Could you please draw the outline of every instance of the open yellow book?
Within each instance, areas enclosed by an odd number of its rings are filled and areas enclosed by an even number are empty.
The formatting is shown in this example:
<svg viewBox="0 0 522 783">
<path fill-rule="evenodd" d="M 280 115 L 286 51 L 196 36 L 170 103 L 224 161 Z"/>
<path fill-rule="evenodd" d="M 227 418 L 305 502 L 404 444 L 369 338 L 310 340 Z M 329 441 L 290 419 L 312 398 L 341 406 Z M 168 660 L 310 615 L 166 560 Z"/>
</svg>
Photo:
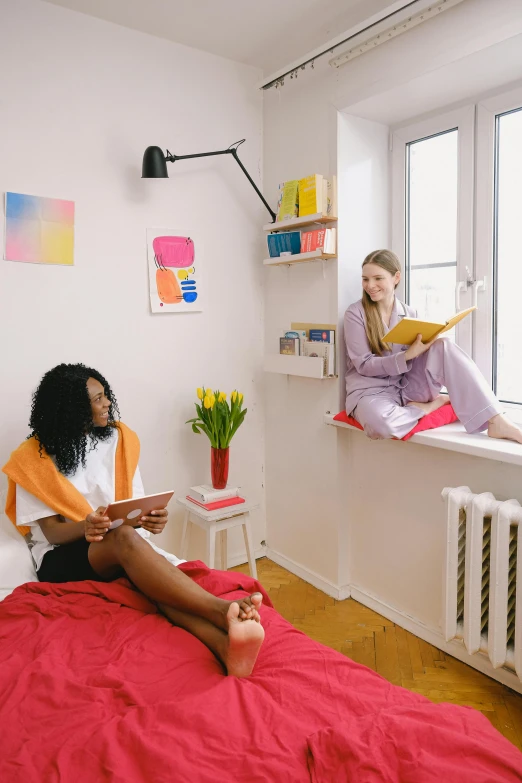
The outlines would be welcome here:
<svg viewBox="0 0 522 783">
<path fill-rule="evenodd" d="M 405 317 L 383 337 L 383 342 L 410 345 L 415 342 L 418 334 L 421 334 L 423 343 L 429 342 L 439 335 L 450 330 L 452 328 L 470 313 L 478 308 L 474 306 L 460 312 L 444 323 L 440 323 L 424 321 L 420 319 Z"/>
</svg>

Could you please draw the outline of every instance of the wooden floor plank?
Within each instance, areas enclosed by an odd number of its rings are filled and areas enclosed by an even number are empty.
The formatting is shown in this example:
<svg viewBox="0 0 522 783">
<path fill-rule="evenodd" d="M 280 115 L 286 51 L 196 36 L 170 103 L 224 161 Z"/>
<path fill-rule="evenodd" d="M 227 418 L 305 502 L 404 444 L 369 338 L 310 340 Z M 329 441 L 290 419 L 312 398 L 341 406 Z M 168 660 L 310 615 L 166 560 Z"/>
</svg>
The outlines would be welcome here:
<svg viewBox="0 0 522 783">
<path fill-rule="evenodd" d="M 425 676 L 424 666 L 422 661 L 419 643 L 419 639 L 406 631 L 408 647 L 410 655 L 411 666 L 414 678 L 417 676 Z"/>
<path fill-rule="evenodd" d="M 395 631 L 397 643 L 398 658 L 401 680 L 407 679 L 412 680 L 413 678 L 412 666 L 409 651 L 406 631 L 398 626 L 396 626 Z"/>
<path fill-rule="evenodd" d="M 502 694 L 502 686 L 484 675 L 484 681 L 477 686 L 466 681 L 454 681 L 447 682 L 420 678 L 409 680 L 403 678 L 403 687 L 411 689 L 419 687 L 438 690 L 461 692 L 469 692 L 475 689 L 482 691 Z"/>
<path fill-rule="evenodd" d="M 418 640 L 421 658 L 423 663 L 424 667 L 434 667 L 433 647 L 422 639 Z"/>
<path fill-rule="evenodd" d="M 522 696 L 401 628 L 372 610 L 350 599 L 340 602 L 328 596 L 271 561 L 265 558 L 257 561 L 259 579 L 267 591 L 276 609 L 297 628 L 312 638 L 340 652 L 356 662 L 378 672 L 391 682 L 420 694 L 436 703 L 444 702 L 468 706 L 481 712 L 511 742 L 522 749 Z M 238 566 L 235 571 L 247 571 L 244 566 Z"/>
<path fill-rule="evenodd" d="M 519 742 L 518 736 L 516 731 L 509 711 L 505 704 L 506 703 L 495 704 L 495 712 L 499 721 L 501 733 L 513 743 L 518 746 Z"/>
<path fill-rule="evenodd" d="M 401 678 L 399 666 L 396 636 L 394 627 L 387 627 L 380 633 L 375 633 L 376 657 L 377 671 L 389 681 L 397 685 L 401 685 Z"/>
<path fill-rule="evenodd" d="M 506 687 L 504 690 L 504 702 L 509 712 L 518 740 L 519 746 L 522 747 L 522 698 Z"/>
</svg>

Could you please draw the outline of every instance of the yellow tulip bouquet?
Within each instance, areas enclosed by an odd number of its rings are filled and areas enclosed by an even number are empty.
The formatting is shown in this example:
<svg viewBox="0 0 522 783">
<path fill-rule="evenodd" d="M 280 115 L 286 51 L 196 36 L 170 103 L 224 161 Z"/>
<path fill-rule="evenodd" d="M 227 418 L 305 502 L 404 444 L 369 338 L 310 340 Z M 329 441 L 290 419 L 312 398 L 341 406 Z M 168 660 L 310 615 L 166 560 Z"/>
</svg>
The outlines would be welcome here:
<svg viewBox="0 0 522 783">
<path fill-rule="evenodd" d="M 204 432 L 208 437 L 213 448 L 222 449 L 228 448 L 231 440 L 239 427 L 243 422 L 248 409 L 242 407 L 243 401 L 243 394 L 234 390 L 230 396 L 230 405 L 227 399 L 227 394 L 220 391 L 213 391 L 203 387 L 197 389 L 197 396 L 202 404 L 194 403 L 199 417 L 188 420 L 186 423 L 191 423 L 193 432 L 198 434 Z"/>
</svg>

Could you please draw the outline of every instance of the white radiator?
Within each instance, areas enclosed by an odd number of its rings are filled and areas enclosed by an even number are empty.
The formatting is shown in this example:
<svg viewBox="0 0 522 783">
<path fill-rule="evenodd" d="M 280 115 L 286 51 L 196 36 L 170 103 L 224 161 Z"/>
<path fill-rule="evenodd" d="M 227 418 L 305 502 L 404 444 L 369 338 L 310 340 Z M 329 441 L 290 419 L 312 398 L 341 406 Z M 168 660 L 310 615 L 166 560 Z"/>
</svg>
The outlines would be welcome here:
<svg viewBox="0 0 522 783">
<path fill-rule="evenodd" d="M 474 494 L 468 487 L 448 488 L 443 489 L 442 496 L 446 502 L 447 521 L 445 569 L 443 585 L 443 630 L 446 640 L 462 639 L 469 654 L 486 653 L 495 669 L 505 666 L 514 670 L 522 682 L 522 508 L 517 500 L 498 501 L 491 493 Z"/>
</svg>

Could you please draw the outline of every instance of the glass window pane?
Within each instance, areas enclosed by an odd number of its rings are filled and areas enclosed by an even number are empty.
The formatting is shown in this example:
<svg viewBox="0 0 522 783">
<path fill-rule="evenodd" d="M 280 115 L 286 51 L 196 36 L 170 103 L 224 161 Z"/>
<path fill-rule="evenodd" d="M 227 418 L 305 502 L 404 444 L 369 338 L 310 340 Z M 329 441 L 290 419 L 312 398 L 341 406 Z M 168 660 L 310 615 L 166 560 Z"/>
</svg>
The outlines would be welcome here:
<svg viewBox="0 0 522 783">
<path fill-rule="evenodd" d="M 408 303 L 417 309 L 419 317 L 444 322 L 454 314 L 455 290 L 457 278 L 457 206 L 458 184 L 458 129 L 446 132 L 407 144 L 407 198 L 406 287 Z"/>
<path fill-rule="evenodd" d="M 522 288 L 522 229 L 520 187 L 522 180 L 522 109 L 498 116 L 496 127 L 496 162 L 495 241 L 495 268 L 493 360 L 496 393 L 501 400 L 522 403 L 522 365 L 520 347 L 520 337 L 522 330 L 520 323 L 520 292 Z"/>
<path fill-rule="evenodd" d="M 418 317 L 443 323 L 453 314 L 455 302 L 455 266 L 448 267 L 436 267 L 424 269 L 418 269 L 412 268 L 410 272 L 410 302 L 414 302 L 414 306 L 418 312 Z M 454 328 L 445 337 L 453 340 L 455 336 Z"/>
</svg>

